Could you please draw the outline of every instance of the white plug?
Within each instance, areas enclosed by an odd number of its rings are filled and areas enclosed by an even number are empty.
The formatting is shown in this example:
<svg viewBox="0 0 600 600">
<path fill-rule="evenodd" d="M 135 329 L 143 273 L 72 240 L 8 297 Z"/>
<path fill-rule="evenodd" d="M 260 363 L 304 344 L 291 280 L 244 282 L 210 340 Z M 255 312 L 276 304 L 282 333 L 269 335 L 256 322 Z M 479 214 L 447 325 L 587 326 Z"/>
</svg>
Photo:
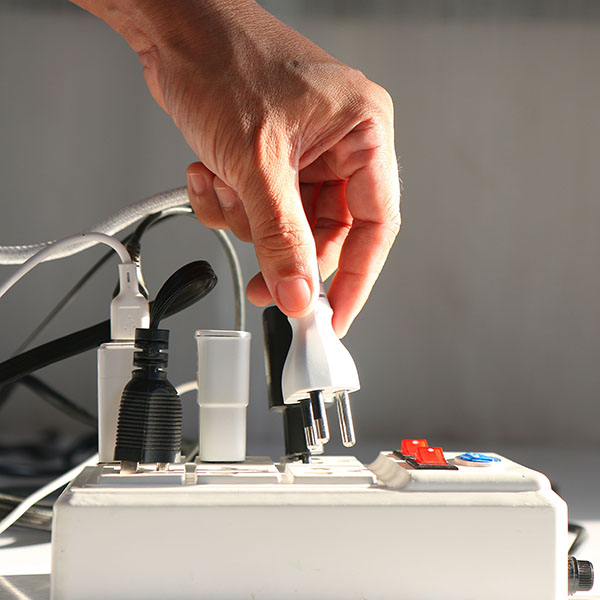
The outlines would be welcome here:
<svg viewBox="0 0 600 600">
<path fill-rule="evenodd" d="M 349 447 L 355 443 L 348 393 L 358 390 L 360 385 L 357 369 L 351 355 L 338 338 L 333 330 L 332 321 L 333 312 L 322 283 L 320 293 L 313 312 L 303 318 L 288 318 L 292 329 L 292 340 L 284 366 L 282 376 L 282 388 L 285 404 L 300 404 L 302 408 L 305 434 L 308 448 L 312 451 L 319 451 L 329 439 L 329 435 L 324 402 L 337 400 L 343 444 Z"/>
<path fill-rule="evenodd" d="M 101 345 L 97 351 L 98 369 L 98 423 L 99 445 L 99 462 L 108 462 L 113 461 L 120 402 L 123 389 L 131 378 L 133 359 L 135 348 L 135 328 L 148 328 L 150 322 L 148 302 L 139 291 L 136 264 L 122 262 L 119 266 L 119 293 L 111 302 L 110 309 L 112 341 Z"/>
<path fill-rule="evenodd" d="M 361 389 L 356 366 L 352 357 L 334 332 L 332 325 L 333 312 L 322 284 L 321 291 L 313 312 L 303 318 L 288 318 L 292 329 L 292 340 L 285 363 L 282 376 L 282 387 L 285 404 L 294 404 L 310 396 L 310 392 L 322 391 L 328 401 L 336 394 L 342 392 L 351 392 Z"/>
<path fill-rule="evenodd" d="M 135 328 L 148 328 L 150 323 L 148 300 L 140 293 L 137 272 L 137 267 L 133 262 L 119 264 L 119 293 L 112 301 L 110 307 L 111 337 L 113 341 L 135 341 Z"/>
</svg>

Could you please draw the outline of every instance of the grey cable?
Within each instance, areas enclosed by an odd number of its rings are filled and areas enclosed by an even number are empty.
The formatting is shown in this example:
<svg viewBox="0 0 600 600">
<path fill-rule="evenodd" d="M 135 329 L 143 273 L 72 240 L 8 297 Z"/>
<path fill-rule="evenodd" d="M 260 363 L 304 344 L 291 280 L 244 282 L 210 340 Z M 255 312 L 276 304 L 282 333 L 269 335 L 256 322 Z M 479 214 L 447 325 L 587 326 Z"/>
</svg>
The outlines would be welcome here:
<svg viewBox="0 0 600 600">
<path fill-rule="evenodd" d="M 227 256 L 232 276 L 235 302 L 235 310 L 236 314 L 235 323 L 235 329 L 240 330 L 245 330 L 246 322 L 246 311 L 244 291 L 244 282 L 240 263 L 238 255 L 228 234 L 224 230 L 216 229 L 212 232 L 217 236 Z"/>
<path fill-rule="evenodd" d="M 212 230 L 226 254 L 231 271 L 234 294 L 235 312 L 235 329 L 245 329 L 246 313 L 243 276 L 238 255 L 227 233 L 222 230 Z M 26 339 L 12 355 L 19 354 L 25 350 L 69 303 L 83 286 L 112 255 L 112 252 L 108 252 L 75 284 Z M 194 214 L 189 204 L 174 207 L 161 211 L 168 216 L 179 214 Z M 122 241 L 125 245 L 134 234 L 129 234 Z M 140 269 L 139 277 L 141 284 L 144 280 Z"/>
<path fill-rule="evenodd" d="M 193 462 L 197 455 L 199 451 L 199 446 L 197 443 L 190 451 L 186 456 L 186 462 L 188 463 Z"/>
<path fill-rule="evenodd" d="M 171 207 L 183 205 L 189 203 L 186 186 L 166 191 L 134 203 L 122 209 L 108 218 L 91 227 L 87 231 L 113 236 L 148 215 Z M 21 264 L 41 250 L 53 244 L 54 240 L 37 244 L 6 246 L 0 246 L 0 264 Z M 48 256 L 45 260 L 54 260 L 78 253 L 98 243 L 92 239 L 82 239 Z"/>
</svg>

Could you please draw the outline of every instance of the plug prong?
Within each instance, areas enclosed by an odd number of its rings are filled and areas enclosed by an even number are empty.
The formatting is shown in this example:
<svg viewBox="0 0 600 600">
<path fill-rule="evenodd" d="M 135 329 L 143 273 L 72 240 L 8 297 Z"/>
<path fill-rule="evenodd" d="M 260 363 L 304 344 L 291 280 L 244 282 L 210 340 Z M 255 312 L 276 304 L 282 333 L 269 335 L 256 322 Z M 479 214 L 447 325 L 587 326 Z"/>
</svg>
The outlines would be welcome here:
<svg viewBox="0 0 600 600">
<path fill-rule="evenodd" d="M 344 391 L 336 394 L 336 402 L 341 433 L 342 442 L 345 447 L 350 447 L 356 444 L 356 440 L 349 396 L 348 392 Z"/>
<path fill-rule="evenodd" d="M 329 426 L 326 411 L 324 396 L 322 390 L 317 390 L 310 392 L 310 399 L 317 430 L 318 439 L 322 443 L 327 443 L 330 439 Z"/>
<path fill-rule="evenodd" d="M 124 460 L 122 461 L 121 462 L 121 468 L 120 470 L 121 474 L 132 474 L 137 472 L 138 464 L 138 463 L 134 461 Z"/>
<path fill-rule="evenodd" d="M 305 398 L 300 400 L 300 404 L 302 415 L 307 448 L 312 451 L 318 450 L 321 445 L 318 438 L 318 433 L 313 411 L 312 403 L 310 398 Z"/>
</svg>

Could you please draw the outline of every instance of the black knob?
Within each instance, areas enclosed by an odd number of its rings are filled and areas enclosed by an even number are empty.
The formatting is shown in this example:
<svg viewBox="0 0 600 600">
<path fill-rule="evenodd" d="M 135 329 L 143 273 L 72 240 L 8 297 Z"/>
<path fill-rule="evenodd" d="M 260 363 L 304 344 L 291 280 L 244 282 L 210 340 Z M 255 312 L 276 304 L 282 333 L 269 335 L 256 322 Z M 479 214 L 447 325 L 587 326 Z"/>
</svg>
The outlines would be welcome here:
<svg viewBox="0 0 600 600">
<path fill-rule="evenodd" d="M 594 583 L 594 572 L 592 562 L 584 560 L 579 560 L 572 556 L 568 556 L 568 590 L 569 596 L 578 592 L 590 591 L 593 587 Z"/>
</svg>

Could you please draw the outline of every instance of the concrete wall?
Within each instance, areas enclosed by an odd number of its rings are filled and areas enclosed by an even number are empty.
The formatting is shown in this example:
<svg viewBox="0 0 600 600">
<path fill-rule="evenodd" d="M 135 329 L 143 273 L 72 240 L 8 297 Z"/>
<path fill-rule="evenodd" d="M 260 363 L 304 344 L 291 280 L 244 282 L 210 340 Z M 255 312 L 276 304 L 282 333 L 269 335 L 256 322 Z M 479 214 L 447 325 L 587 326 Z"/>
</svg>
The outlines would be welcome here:
<svg viewBox="0 0 600 600">
<path fill-rule="evenodd" d="M 506 442 L 598 444 L 599 320 L 600 279 L 598 275 L 600 208 L 597 174 L 600 167 L 600 20 L 594 3 L 490 3 L 338 2 L 267 3 L 283 19 L 345 62 L 358 67 L 393 94 L 397 112 L 397 147 L 404 171 L 403 229 L 371 299 L 345 340 L 358 363 L 363 385 L 354 402 L 359 437 L 366 442 L 388 444 L 407 436 L 427 436 L 432 440 L 482 440 L 487 447 Z M 0 240 L 4 245 L 57 238 L 85 228 L 129 202 L 184 182 L 184 168 L 194 157 L 173 125 L 147 94 L 137 59 L 118 36 L 102 23 L 65 3 L 0 3 Z M 193 329 L 233 326 L 227 266 L 213 237 L 190 219 L 177 219 L 154 230 L 144 241 L 144 275 L 154 290 L 180 265 L 197 257 L 211 260 L 221 277 L 218 290 L 196 307 L 172 320 L 171 380 L 176 383 L 194 376 Z M 95 249 L 79 257 L 41 267 L 1 301 L 2 357 L 7 357 L 65 290 L 101 252 Z M 254 349 L 249 437 L 250 449 L 280 438 L 278 417 L 267 413 L 259 309 L 249 308 Z M 44 336 L 46 340 L 105 317 L 115 274 L 110 266 L 103 271 Z M 68 432 L 81 429 L 21 389 L 3 409 L 0 434 L 55 427 Z M 41 372 L 44 378 L 90 409 L 95 403 L 94 356 L 89 354 Z M 251 246 L 237 242 L 248 279 L 256 267 Z M 188 398 L 186 435 L 193 436 L 196 410 Z M 1 267 L 0 276 L 6 277 L 12 268 Z"/>
</svg>

